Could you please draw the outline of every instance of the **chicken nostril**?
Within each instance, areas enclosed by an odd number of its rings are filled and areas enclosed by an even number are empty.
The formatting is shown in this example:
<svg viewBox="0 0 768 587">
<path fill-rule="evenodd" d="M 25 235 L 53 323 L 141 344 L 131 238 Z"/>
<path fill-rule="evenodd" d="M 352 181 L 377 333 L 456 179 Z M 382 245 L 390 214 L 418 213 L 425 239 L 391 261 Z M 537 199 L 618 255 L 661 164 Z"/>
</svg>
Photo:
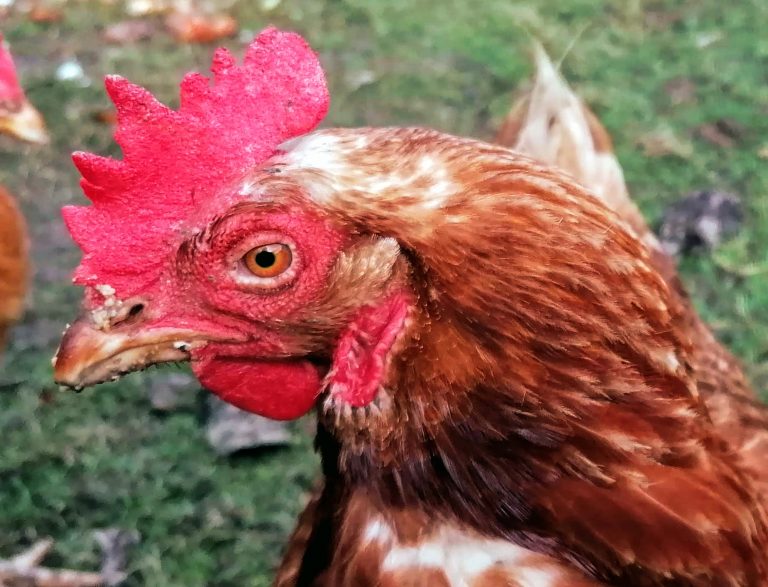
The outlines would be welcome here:
<svg viewBox="0 0 768 587">
<path fill-rule="evenodd" d="M 121 308 L 110 316 L 109 320 L 111 327 L 125 326 L 133 323 L 141 316 L 145 309 L 145 303 L 135 303 L 131 305 L 126 304 Z"/>
<path fill-rule="evenodd" d="M 144 308 L 144 304 L 138 303 L 140 304 L 134 304 L 129 310 L 126 317 L 128 319 L 136 317 L 143 312 Z"/>
</svg>

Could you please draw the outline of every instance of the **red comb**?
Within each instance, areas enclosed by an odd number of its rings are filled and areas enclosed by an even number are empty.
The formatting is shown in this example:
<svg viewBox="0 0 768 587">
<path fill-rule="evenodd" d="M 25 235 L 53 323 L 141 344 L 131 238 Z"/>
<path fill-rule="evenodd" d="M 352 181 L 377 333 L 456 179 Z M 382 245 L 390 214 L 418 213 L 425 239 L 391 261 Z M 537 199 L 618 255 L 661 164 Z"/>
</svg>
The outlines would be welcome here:
<svg viewBox="0 0 768 587">
<path fill-rule="evenodd" d="M 5 41 L 1 32 L 0 35 L 0 102 L 8 101 L 14 103 L 24 100 L 24 93 L 19 83 L 17 74 L 8 44 Z"/>
<path fill-rule="evenodd" d="M 140 289 L 157 276 L 156 270 L 173 248 L 175 236 L 194 226 L 206 204 L 219 197 L 232 197 L 232 184 L 251 168 L 269 158 L 283 141 L 312 130 L 326 114 L 329 100 L 324 75 L 314 52 L 300 36 L 269 28 L 260 33 L 247 49 L 243 65 L 238 65 L 227 49 L 217 49 L 212 62 L 213 83 L 198 72 L 185 75 L 180 87 L 180 108 L 175 111 L 158 102 L 148 91 L 117 76 L 107 77 L 105 86 L 118 112 L 118 127 L 114 137 L 124 153 L 122 161 L 84 153 L 75 153 L 72 158 L 83 177 L 80 184 L 93 207 L 64 207 L 63 214 L 72 236 L 84 251 L 84 257 L 75 274 L 75 282 L 84 285 L 109 284 L 123 297 Z"/>
</svg>

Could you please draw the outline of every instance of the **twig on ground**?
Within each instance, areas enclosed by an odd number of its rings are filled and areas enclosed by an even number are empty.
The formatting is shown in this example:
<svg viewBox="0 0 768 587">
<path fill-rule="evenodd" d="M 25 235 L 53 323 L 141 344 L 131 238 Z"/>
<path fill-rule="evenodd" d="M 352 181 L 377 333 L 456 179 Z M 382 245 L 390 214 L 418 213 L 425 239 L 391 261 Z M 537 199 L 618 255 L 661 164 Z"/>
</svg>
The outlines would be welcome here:
<svg viewBox="0 0 768 587">
<path fill-rule="evenodd" d="M 66 569 L 55 569 L 39 566 L 54 544 L 53 539 L 45 539 L 37 542 L 23 552 L 9 559 L 0 560 L 0 587 L 100 587 L 105 585 L 101 573 L 83 572 Z"/>
</svg>

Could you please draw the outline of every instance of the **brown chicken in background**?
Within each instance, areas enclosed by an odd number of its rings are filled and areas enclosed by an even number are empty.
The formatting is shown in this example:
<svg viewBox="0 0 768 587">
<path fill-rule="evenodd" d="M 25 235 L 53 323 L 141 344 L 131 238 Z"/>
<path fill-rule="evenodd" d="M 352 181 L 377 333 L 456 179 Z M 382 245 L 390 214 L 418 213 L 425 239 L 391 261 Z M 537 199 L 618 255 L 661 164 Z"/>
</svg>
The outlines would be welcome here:
<svg viewBox="0 0 768 587">
<path fill-rule="evenodd" d="M 20 211 L 13 197 L 6 188 L 0 185 L 0 353 L 4 347 L 10 326 L 21 317 L 28 280 L 28 248 L 26 227 Z M 34 143 L 45 143 L 48 139 L 43 120 L 37 110 L 29 103 L 20 85 L 9 48 L 0 34 L 0 132 L 21 140 Z"/>
<path fill-rule="evenodd" d="M 514 104 L 495 137 L 495 141 L 547 164 L 554 165 L 568 172 L 622 218 L 651 250 L 653 264 L 685 306 L 690 336 L 694 344 L 693 367 L 699 391 L 715 424 L 733 448 L 753 470 L 755 478 L 764 492 L 768 490 L 768 411 L 752 390 L 739 361 L 718 341 L 696 312 L 679 278 L 674 260 L 666 254 L 635 203 L 631 200 L 620 165 L 614 153 L 610 135 L 587 105 L 573 92 L 541 47 L 535 46 L 537 73 L 532 89 Z"/>
<path fill-rule="evenodd" d="M 5 345 L 9 328 L 21 317 L 27 285 L 28 262 L 27 255 L 27 239 L 26 228 L 21 214 L 12 196 L 4 187 L 0 185 L 0 353 Z"/>
<path fill-rule="evenodd" d="M 74 280 L 86 289 L 81 314 L 65 334 L 55 361 L 55 379 L 78 390 L 160 362 L 187 360 L 204 386 L 233 404 L 276 419 L 295 419 L 315 407 L 319 415 L 317 442 L 325 479 L 302 516 L 275 582 L 281 587 L 581 587 L 607 585 L 618 587 L 762 587 L 768 580 L 768 521 L 755 470 L 745 464 L 730 428 L 712 420 L 701 396 L 752 399 L 731 370 L 709 368 L 710 349 L 694 336 L 704 331 L 675 277 L 674 268 L 657 255 L 637 220 L 623 222 L 603 201 L 564 172 L 503 147 L 418 128 L 314 129 L 327 110 L 328 100 L 317 59 L 297 37 L 270 29 L 254 40 L 241 66 L 224 50 L 213 61 L 214 84 L 194 73 L 183 80 L 180 110 L 167 109 L 147 91 L 115 76 L 106 81 L 117 110 L 122 161 L 76 153 L 84 191 L 95 205 L 64 209 L 68 228 L 85 253 Z"/>
</svg>

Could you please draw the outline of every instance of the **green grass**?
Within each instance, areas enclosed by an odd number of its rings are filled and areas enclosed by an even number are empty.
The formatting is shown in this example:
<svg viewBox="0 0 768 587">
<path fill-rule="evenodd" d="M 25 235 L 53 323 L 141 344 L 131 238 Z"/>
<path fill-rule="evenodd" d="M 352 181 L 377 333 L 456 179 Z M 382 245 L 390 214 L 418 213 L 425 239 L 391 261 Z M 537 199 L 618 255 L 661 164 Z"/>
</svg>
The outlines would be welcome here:
<svg viewBox="0 0 768 587">
<path fill-rule="evenodd" d="M 255 31 L 270 23 L 302 32 L 318 50 L 328 73 L 333 99 L 328 125 L 421 124 L 460 134 L 489 138 L 508 105 L 512 91 L 530 77 L 530 38 L 540 38 L 556 58 L 570 48 L 563 70 L 581 94 L 592 104 L 613 135 L 631 190 L 648 216 L 655 220 L 667 203 L 694 189 L 715 187 L 741 193 L 749 212 L 745 231 L 710 257 L 687 258 L 681 270 L 701 312 L 741 358 L 760 387 L 768 385 L 768 170 L 757 152 L 768 143 L 768 43 L 762 29 L 768 18 L 768 6 L 761 0 L 746 0 L 723 7 L 718 0 L 599 1 L 491 0 L 481 3 L 416 0 L 283 0 L 272 12 L 263 12 L 258 2 L 239 1 L 233 8 L 244 29 Z M 294 445 L 284 450 L 233 459 L 217 458 L 204 440 L 194 393 L 181 411 L 163 417 L 151 413 L 145 391 L 149 375 L 139 375 L 80 394 L 59 393 L 51 382 L 50 360 L 65 322 L 73 318 L 80 293 L 67 282 L 78 256 L 61 225 L 57 209 L 64 204 L 83 201 L 67 153 L 78 148 L 116 154 L 108 128 L 92 120 L 91 113 L 109 106 L 98 79 L 107 72 L 120 72 L 174 104 L 177 82 L 183 70 L 207 68 L 211 47 L 180 47 L 163 34 L 132 46 L 103 46 L 97 31 L 121 17 L 118 8 L 78 2 L 67 8 L 64 22 L 43 27 L 12 16 L 2 27 L 17 53 L 29 95 L 47 117 L 55 141 L 46 149 L 22 148 L 6 140 L 0 141 L 0 180 L 18 193 L 31 225 L 37 274 L 27 317 L 17 332 L 0 377 L 0 555 L 9 555 L 45 534 L 58 540 L 51 563 L 93 569 L 99 558 L 90 530 L 109 525 L 138 529 L 143 539 L 131 560 L 129 585 L 196 586 L 266 585 L 300 504 L 300 495 L 315 476 L 316 462 L 303 426 L 296 426 Z M 722 118 L 734 120 L 745 129 L 733 148 L 719 148 L 697 137 L 695 127 Z M 639 144 L 662 128 L 688 148 L 681 155 L 646 156 Z M 95 84 L 85 88 L 53 80 L 57 62 L 76 55 Z M 675 105 L 664 87 L 677 78 L 687 78 L 696 86 L 695 100 Z M 242 43 L 233 39 L 226 44 L 241 54 Z"/>
</svg>

